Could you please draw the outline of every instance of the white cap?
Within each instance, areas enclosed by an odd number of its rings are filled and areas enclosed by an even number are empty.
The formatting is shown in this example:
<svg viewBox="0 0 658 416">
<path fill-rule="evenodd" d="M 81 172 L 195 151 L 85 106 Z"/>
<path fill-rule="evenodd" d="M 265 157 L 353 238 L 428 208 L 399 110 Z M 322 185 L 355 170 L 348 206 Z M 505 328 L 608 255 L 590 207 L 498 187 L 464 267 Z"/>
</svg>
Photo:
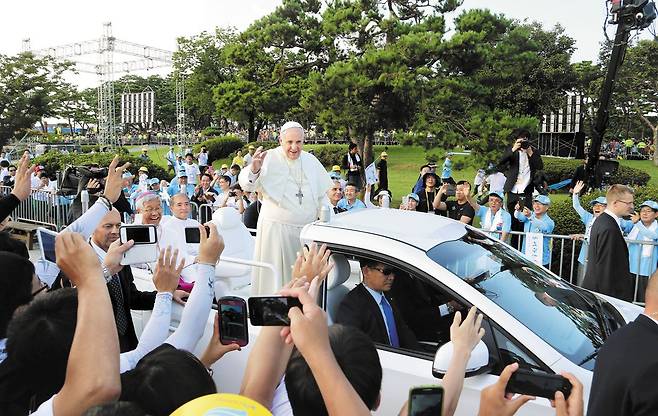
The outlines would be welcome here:
<svg viewBox="0 0 658 416">
<path fill-rule="evenodd" d="M 302 133 L 304 133 L 304 130 L 301 124 L 297 122 L 293 121 L 288 121 L 281 127 L 280 131 L 280 135 L 283 136 L 283 133 L 288 130 L 293 128 L 297 128 L 302 130 Z"/>
</svg>

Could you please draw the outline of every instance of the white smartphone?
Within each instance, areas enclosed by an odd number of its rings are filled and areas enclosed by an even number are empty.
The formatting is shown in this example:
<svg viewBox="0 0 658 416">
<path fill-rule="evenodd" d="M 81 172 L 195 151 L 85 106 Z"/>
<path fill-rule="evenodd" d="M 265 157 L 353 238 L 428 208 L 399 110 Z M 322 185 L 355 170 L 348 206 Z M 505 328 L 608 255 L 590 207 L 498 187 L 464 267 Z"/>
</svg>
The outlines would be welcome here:
<svg viewBox="0 0 658 416">
<path fill-rule="evenodd" d="M 120 240 L 122 244 L 130 240 L 134 240 L 134 246 L 122 255 L 121 265 L 126 265 L 155 262 L 158 258 L 157 241 L 157 234 L 155 225 L 128 225 L 120 227 Z"/>
<path fill-rule="evenodd" d="M 48 229 L 41 227 L 37 228 L 37 235 L 39 247 L 41 251 L 41 255 L 42 259 L 51 263 L 56 264 L 55 244 L 55 240 L 58 234 L 58 233 Z"/>
</svg>

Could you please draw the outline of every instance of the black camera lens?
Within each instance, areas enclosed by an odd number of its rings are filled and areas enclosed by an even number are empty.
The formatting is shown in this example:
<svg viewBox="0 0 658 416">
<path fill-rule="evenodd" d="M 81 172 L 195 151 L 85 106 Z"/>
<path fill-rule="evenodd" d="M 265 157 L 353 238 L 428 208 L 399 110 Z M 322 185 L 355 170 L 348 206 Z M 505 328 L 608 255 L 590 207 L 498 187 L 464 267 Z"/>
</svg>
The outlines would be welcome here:
<svg viewBox="0 0 658 416">
<path fill-rule="evenodd" d="M 530 147 L 530 142 L 527 140 L 523 140 L 520 145 L 520 146 L 522 149 L 526 149 Z"/>
</svg>

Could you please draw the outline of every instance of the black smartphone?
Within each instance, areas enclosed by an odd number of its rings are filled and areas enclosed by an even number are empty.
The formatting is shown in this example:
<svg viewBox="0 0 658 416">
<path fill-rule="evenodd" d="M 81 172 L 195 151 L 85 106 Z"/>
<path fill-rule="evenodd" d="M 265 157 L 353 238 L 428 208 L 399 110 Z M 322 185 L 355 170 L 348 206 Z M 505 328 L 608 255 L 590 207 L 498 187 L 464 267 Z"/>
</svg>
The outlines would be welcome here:
<svg viewBox="0 0 658 416">
<path fill-rule="evenodd" d="M 546 398 L 552 400 L 555 398 L 555 392 L 560 390 L 567 399 L 571 392 L 572 386 L 569 380 L 560 375 L 533 372 L 529 370 L 519 369 L 512 374 L 506 388 L 506 392 L 522 394 Z"/>
<path fill-rule="evenodd" d="M 522 211 L 525 206 L 526 208 L 525 201 L 525 197 L 519 197 L 518 202 L 519 205 L 521 209 Z"/>
<path fill-rule="evenodd" d="M 144 244 L 153 244 L 157 241 L 157 237 L 154 226 L 144 225 L 131 225 L 127 226 L 122 226 L 121 230 L 123 233 L 122 238 L 122 242 L 133 240 L 135 245 Z"/>
<path fill-rule="evenodd" d="M 227 345 L 235 343 L 242 347 L 246 346 L 248 342 L 247 304 L 244 299 L 238 297 L 228 296 L 217 299 L 218 308 L 220 337 L 220 343 Z"/>
<path fill-rule="evenodd" d="M 408 416 L 439 416 L 442 414 L 443 388 L 437 385 L 433 385 L 429 386 L 420 386 L 411 388 L 409 393 L 408 408 Z"/>
<path fill-rule="evenodd" d="M 195 227 L 186 227 L 185 230 L 185 237 L 186 243 L 199 244 L 200 242 L 200 233 L 199 228 Z M 204 226 L 204 227 L 206 231 L 206 236 L 209 237 L 210 231 L 210 230 L 209 226 Z"/>
<path fill-rule="evenodd" d="M 275 296 L 269 297 L 249 297 L 248 302 L 249 316 L 251 324 L 255 326 L 290 326 L 290 321 L 288 315 L 289 309 L 296 306 L 301 308 L 302 306 L 298 299 L 294 297 Z"/>
</svg>

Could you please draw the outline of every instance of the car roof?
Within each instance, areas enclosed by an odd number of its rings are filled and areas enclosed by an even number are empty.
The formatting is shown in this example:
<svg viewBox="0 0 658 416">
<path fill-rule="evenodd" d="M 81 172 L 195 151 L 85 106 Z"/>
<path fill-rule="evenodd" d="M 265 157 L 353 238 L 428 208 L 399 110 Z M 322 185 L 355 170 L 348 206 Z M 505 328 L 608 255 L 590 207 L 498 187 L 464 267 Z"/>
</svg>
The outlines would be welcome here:
<svg viewBox="0 0 658 416">
<path fill-rule="evenodd" d="M 467 232 L 464 224 L 442 216 L 425 213 L 395 209 L 362 209 L 333 215 L 329 223 L 317 221 L 311 226 L 351 230 L 389 238 L 400 241 L 426 251 L 445 241 L 452 241 L 460 238 Z"/>
</svg>

